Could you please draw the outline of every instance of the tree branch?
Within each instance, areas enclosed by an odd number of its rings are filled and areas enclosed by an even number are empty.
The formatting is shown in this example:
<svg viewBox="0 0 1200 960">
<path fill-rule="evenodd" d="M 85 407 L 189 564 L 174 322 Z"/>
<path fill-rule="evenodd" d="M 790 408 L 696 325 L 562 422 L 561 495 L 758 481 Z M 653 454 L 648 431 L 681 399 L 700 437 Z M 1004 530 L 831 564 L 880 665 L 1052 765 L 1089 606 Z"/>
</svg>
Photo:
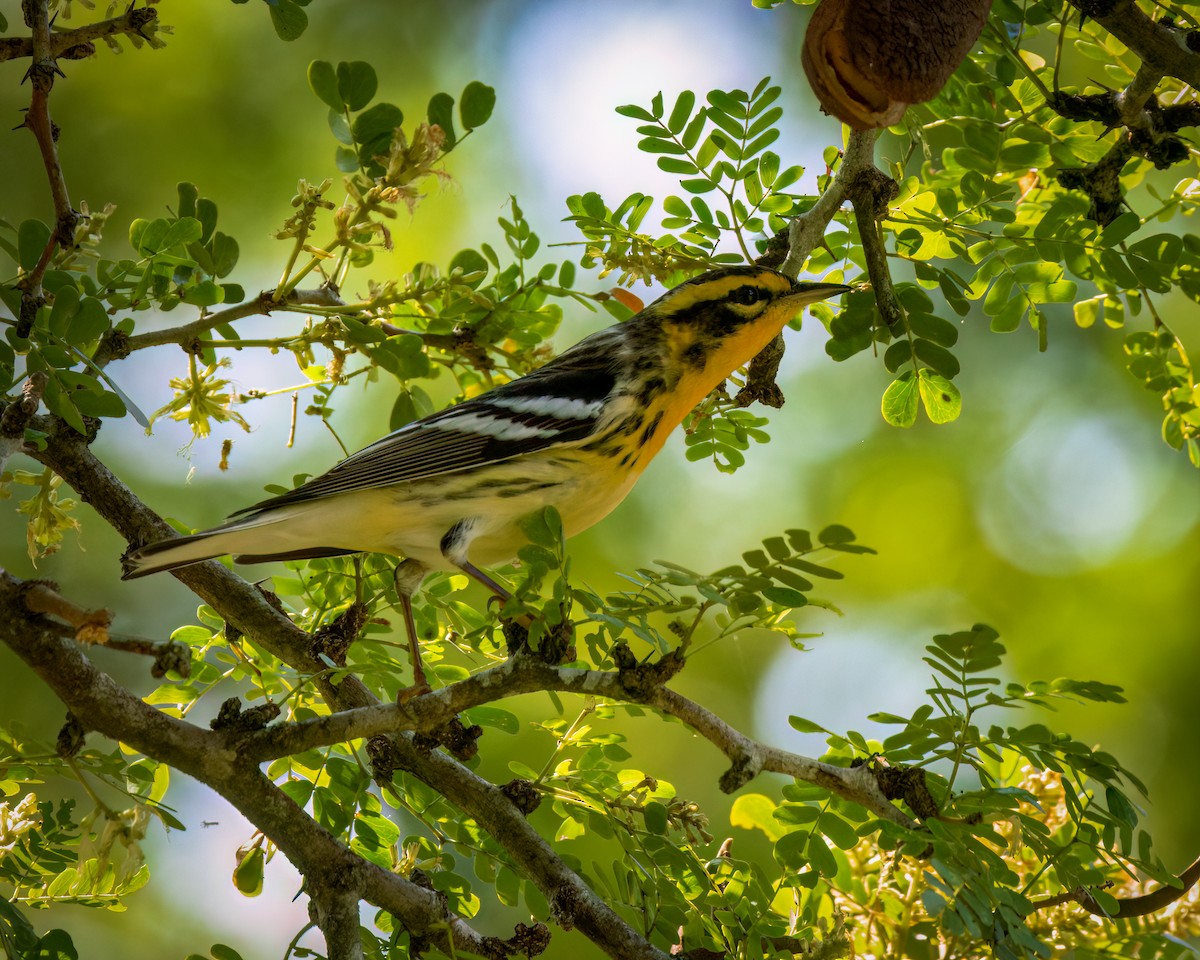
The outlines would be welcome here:
<svg viewBox="0 0 1200 960">
<path fill-rule="evenodd" d="M 1129 48 L 1145 63 L 1163 74 L 1173 77 L 1196 88 L 1200 88 L 1200 55 L 1192 52 L 1183 44 L 1183 32 L 1161 23 L 1157 23 L 1141 10 L 1133 0 L 1069 0 L 1085 16 L 1097 21 Z"/>
<path fill-rule="evenodd" d="M 205 313 L 196 320 L 179 326 L 130 336 L 111 330 L 103 337 L 92 359 L 97 366 L 103 366 L 114 359 L 122 359 L 137 350 L 175 343 L 188 352 L 195 352 L 202 346 L 201 337 L 218 326 L 256 315 L 267 315 L 285 305 L 301 305 L 339 306 L 344 304 L 333 287 L 322 287 L 314 289 L 292 291 L 282 302 L 274 300 L 274 290 L 263 291 L 255 298 L 212 313 Z"/>
<path fill-rule="evenodd" d="M 822 787 L 865 808 L 880 817 L 910 829 L 919 825 L 886 799 L 868 768 L 842 768 L 766 745 L 745 736 L 709 710 L 665 687 L 631 682 L 628 672 L 591 670 L 553 666 L 524 655 L 479 672 L 466 679 L 401 704 L 388 704 L 348 711 L 294 723 L 280 724 L 246 735 L 239 748 L 257 763 L 344 741 L 401 732 L 435 732 L 466 709 L 524 693 L 553 690 L 647 705 L 678 718 L 719 748 L 734 764 L 720 781 L 724 792 L 734 792 L 762 771 L 782 773 Z"/>
<path fill-rule="evenodd" d="M 360 893 L 355 889 L 316 887 L 307 880 L 305 886 L 310 895 L 309 910 L 310 916 L 325 936 L 329 960 L 362 960 L 363 952 L 359 932 Z"/>
<path fill-rule="evenodd" d="M 17 283 L 22 294 L 16 331 L 18 336 L 27 336 L 32 328 L 38 311 L 45 302 L 42 281 L 56 246 L 71 248 L 74 244 L 74 230 L 80 216 L 72 209 L 56 146 L 58 131 L 50 117 L 48 103 L 55 76 L 63 76 L 52 54 L 47 0 L 25 0 L 22 6 L 26 21 L 31 30 L 32 62 L 25 76 L 31 83 L 31 99 L 23 123 L 33 134 L 40 150 L 49 182 L 57 225 L 34 268 Z"/>
<path fill-rule="evenodd" d="M 135 9 L 131 6 L 124 14 L 73 29 L 51 32 L 48 52 L 56 59 L 80 59 L 95 53 L 94 41 L 121 34 L 137 34 L 144 37 L 144 28 L 158 20 L 158 13 L 154 8 L 146 7 Z M 32 37 L 0 38 L 0 61 L 34 56 L 34 42 Z"/>
<path fill-rule="evenodd" d="M 455 805 L 468 812 L 480 827 L 501 844 L 523 874 L 531 880 L 546 897 L 551 909 L 551 918 L 565 930 L 576 928 L 614 960 L 668 960 L 668 955 L 650 944 L 648 940 L 630 926 L 563 861 L 544 838 L 529 824 L 520 810 L 502 790 L 443 753 L 419 749 L 411 733 L 394 737 L 394 761 L 402 768 L 433 787 Z"/>
<path fill-rule="evenodd" d="M 1179 886 L 1163 885 L 1156 889 L 1140 896 L 1122 899 L 1116 897 L 1118 907 L 1115 912 L 1104 908 L 1088 889 L 1082 888 L 1032 901 L 1033 909 L 1039 910 L 1074 902 L 1092 915 L 1108 920 L 1147 916 L 1164 909 L 1184 897 L 1200 879 L 1200 858 L 1196 858 L 1178 877 Z"/>
<path fill-rule="evenodd" d="M 438 894 L 374 865 L 348 850 L 295 804 L 240 752 L 237 732 L 207 731 L 161 712 L 136 697 L 95 666 L 73 642 L 57 635 L 56 627 L 29 611 L 25 603 L 28 585 L 0 569 L 0 639 L 25 661 L 85 727 L 131 747 L 200 781 L 224 797 L 277 846 L 306 878 L 306 888 L 324 899 L 317 907 L 333 956 L 352 958 L 355 954 L 341 951 L 346 946 L 344 900 L 353 895 L 355 902 L 362 896 L 396 915 L 404 926 L 452 956 L 455 950 L 483 953 L 485 938 L 449 911 Z M 357 942 L 357 909 L 352 929 Z"/>
<path fill-rule="evenodd" d="M 44 370 L 31 373 L 22 388 L 21 397 L 8 404 L 0 415 L 0 471 L 2 471 L 9 457 L 20 450 L 24 443 L 25 430 L 31 418 L 36 414 L 49 379 Z"/>
<path fill-rule="evenodd" d="M 398 764 L 437 790 L 490 832 L 555 906 L 555 917 L 565 927 L 576 926 L 612 957 L 667 959 L 603 902 L 574 871 L 570 870 L 531 826 L 504 793 L 446 755 L 418 748 L 408 735 L 391 738 L 390 748 Z M 28 452 L 61 476 L 117 530 L 134 544 L 170 534 L 170 528 L 111 473 L 89 450 L 86 439 L 55 418 L 42 417 L 36 425 L 47 435 L 44 450 Z M 171 572 L 237 628 L 294 668 L 312 674 L 324 673 L 325 665 L 313 655 L 309 636 L 268 603 L 260 592 L 217 562 L 205 562 Z M 335 687 L 323 680 L 318 687 L 335 712 L 378 704 L 368 689 L 355 676 L 347 676 Z M 368 877 L 366 888 L 370 900 L 402 917 L 401 912 L 381 900 L 378 883 Z M 296 860 L 281 843 L 280 848 L 296 865 L 309 862 L 300 852 Z M 256 764 L 239 741 L 239 757 L 244 763 Z M 273 831 L 249 817 L 266 834 L 276 841 Z M 259 789 L 275 788 L 263 777 Z M 188 773 L 188 768 L 170 759 L 171 764 Z M 137 740 L 119 737 L 142 750 Z"/>
<path fill-rule="evenodd" d="M 838 170 L 826 189 L 808 211 L 792 220 L 788 233 L 789 251 L 778 271 L 795 278 L 812 250 L 822 242 L 826 228 L 846 198 L 849 185 L 863 171 L 874 167 L 874 147 L 878 130 L 851 131 Z"/>
</svg>

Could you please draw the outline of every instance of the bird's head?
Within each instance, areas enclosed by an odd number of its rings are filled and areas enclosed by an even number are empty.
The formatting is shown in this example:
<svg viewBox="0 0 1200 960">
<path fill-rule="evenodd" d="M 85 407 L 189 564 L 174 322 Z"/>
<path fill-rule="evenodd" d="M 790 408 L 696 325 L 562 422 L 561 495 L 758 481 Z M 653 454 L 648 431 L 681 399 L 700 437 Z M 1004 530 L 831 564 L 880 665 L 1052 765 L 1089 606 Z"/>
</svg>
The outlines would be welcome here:
<svg viewBox="0 0 1200 960">
<path fill-rule="evenodd" d="M 666 346 L 683 372 L 702 375 L 701 387 L 711 382 L 710 389 L 762 350 L 804 306 L 851 291 L 846 284 L 795 280 L 772 269 L 751 265 L 723 267 L 696 277 L 672 289 L 647 309 L 662 326 Z"/>
</svg>

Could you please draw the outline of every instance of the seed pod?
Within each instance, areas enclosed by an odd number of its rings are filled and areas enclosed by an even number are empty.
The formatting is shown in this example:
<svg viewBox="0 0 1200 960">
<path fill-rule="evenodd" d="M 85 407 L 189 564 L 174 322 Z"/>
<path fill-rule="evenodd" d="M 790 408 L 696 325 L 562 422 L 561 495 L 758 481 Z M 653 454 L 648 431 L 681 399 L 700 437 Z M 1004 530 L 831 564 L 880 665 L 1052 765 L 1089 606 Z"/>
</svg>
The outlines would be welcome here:
<svg viewBox="0 0 1200 960">
<path fill-rule="evenodd" d="M 927 101 L 939 92 L 978 38 L 991 6 L 991 0 L 821 0 L 810 21 L 802 51 L 803 67 L 823 109 L 857 130 L 884 127 L 897 122 L 909 104 Z"/>
</svg>

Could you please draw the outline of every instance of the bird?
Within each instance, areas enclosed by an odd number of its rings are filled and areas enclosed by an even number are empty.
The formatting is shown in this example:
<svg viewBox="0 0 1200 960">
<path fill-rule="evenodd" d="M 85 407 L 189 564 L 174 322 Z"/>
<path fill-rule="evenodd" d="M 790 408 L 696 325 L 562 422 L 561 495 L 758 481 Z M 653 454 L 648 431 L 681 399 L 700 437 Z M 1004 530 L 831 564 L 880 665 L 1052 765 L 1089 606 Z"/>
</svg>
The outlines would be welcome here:
<svg viewBox="0 0 1200 960">
<path fill-rule="evenodd" d="M 702 273 L 675 286 L 629 319 L 584 338 L 538 369 L 467 400 L 407 424 L 290 491 L 239 510 L 225 524 L 188 536 L 174 537 L 136 547 L 123 556 L 123 579 L 132 579 L 230 554 L 241 564 L 372 552 L 400 557 L 393 577 L 404 617 L 413 669 L 413 691 L 428 691 L 412 614 L 412 599 L 428 571 L 462 571 L 504 600 L 510 594 L 481 568 L 509 562 L 526 541 L 520 522 L 548 505 L 557 508 L 567 538 L 590 527 L 617 507 L 684 417 L 728 376 L 759 353 L 805 306 L 849 292 L 847 284 L 797 280 L 762 265 L 732 265 Z"/>
</svg>

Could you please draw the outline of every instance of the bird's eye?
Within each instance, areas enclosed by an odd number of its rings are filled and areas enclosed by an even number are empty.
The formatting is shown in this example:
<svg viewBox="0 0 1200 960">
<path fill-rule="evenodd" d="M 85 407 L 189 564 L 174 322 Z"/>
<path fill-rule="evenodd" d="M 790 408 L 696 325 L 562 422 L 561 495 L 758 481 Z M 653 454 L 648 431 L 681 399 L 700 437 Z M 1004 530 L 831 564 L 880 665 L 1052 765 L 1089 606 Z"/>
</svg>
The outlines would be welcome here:
<svg viewBox="0 0 1200 960">
<path fill-rule="evenodd" d="M 764 297 L 765 291 L 755 286 L 747 285 L 738 288 L 731 293 L 730 298 L 731 302 L 747 306 L 753 305 Z"/>
</svg>

